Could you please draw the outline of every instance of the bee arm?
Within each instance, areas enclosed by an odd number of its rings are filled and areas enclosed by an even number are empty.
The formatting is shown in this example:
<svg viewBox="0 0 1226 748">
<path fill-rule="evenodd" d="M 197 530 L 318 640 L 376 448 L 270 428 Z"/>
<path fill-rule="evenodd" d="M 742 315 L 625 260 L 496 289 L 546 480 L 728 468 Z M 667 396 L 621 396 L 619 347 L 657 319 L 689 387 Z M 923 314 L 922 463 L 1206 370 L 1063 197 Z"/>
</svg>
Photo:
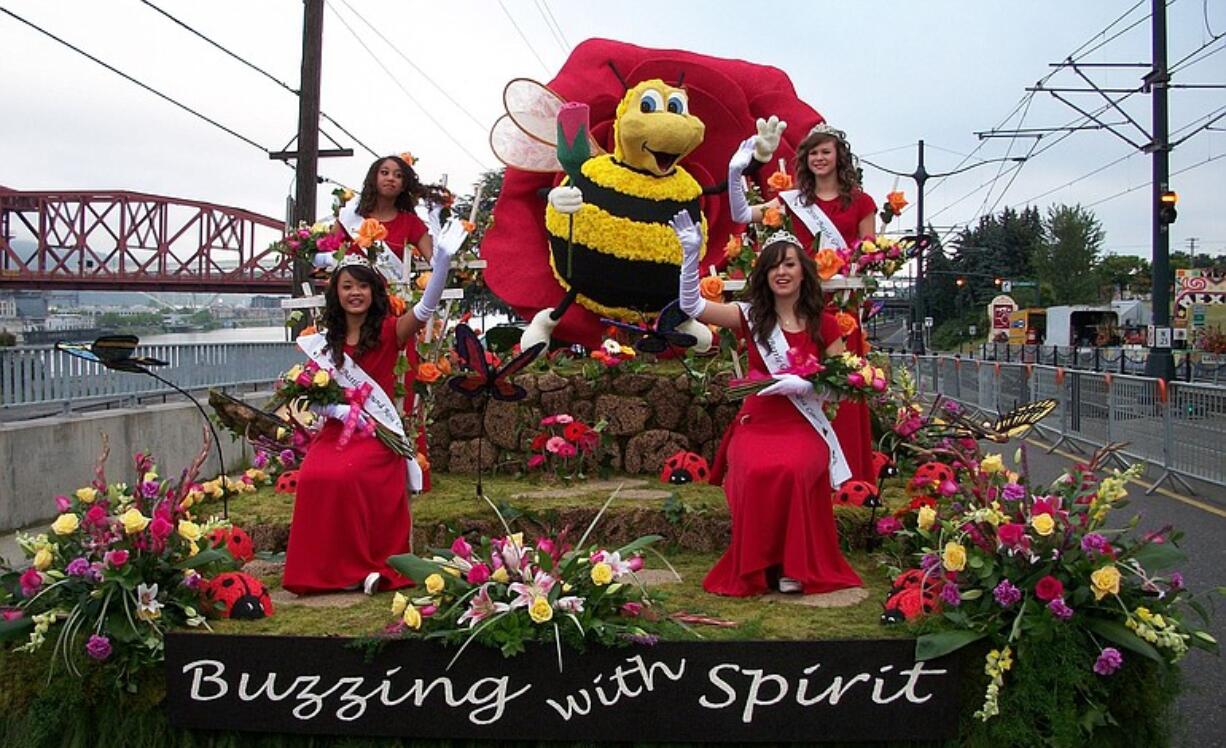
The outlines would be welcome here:
<svg viewBox="0 0 1226 748">
<path fill-rule="evenodd" d="M 704 187 L 701 193 L 705 196 L 715 195 L 727 191 L 728 187 L 728 182 L 726 179 L 716 184 Z M 743 175 L 751 177 L 757 174 L 764 166 L 764 163 L 755 159 L 750 160 L 750 165 L 744 170 Z"/>
</svg>

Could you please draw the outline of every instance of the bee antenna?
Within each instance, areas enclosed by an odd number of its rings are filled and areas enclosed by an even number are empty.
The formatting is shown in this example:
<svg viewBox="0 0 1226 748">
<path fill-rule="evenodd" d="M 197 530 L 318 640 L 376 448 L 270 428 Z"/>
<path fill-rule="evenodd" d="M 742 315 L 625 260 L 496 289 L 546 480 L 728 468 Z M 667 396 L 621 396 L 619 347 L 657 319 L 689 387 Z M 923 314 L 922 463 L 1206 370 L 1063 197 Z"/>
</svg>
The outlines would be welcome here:
<svg viewBox="0 0 1226 748">
<path fill-rule="evenodd" d="M 617 68 L 612 60 L 608 60 L 607 63 L 610 68 L 623 87 L 624 91 L 628 91 L 631 87 Z"/>
<path fill-rule="evenodd" d="M 685 76 L 685 72 L 686 71 L 682 70 L 678 79 L 676 86 L 678 88 L 682 88 Z"/>
</svg>

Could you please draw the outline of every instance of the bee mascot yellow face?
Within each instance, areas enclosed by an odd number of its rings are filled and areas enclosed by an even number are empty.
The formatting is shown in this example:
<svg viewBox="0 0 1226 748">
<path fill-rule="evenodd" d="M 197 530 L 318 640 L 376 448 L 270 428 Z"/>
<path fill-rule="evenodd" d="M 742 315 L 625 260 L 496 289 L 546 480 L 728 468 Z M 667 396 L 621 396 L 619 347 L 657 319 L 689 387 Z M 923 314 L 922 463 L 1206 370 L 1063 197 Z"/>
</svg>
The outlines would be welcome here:
<svg viewBox="0 0 1226 748">
<path fill-rule="evenodd" d="M 577 302 L 600 315 L 627 320 L 638 320 L 641 313 L 656 313 L 677 296 L 681 251 L 680 243 L 668 222 L 679 210 L 687 210 L 696 224 L 701 224 L 703 237 L 702 254 L 706 251 L 707 223 L 700 209 L 701 185 L 677 163 L 701 144 L 705 129 L 702 121 L 689 113 L 686 92 L 656 79 L 639 83 L 627 92 L 618 107 L 614 126 L 615 152 L 591 158 L 582 164 L 581 177 L 572 182 L 583 194 L 583 206 L 574 216 L 573 246 L 568 255 L 569 217 L 548 206 L 545 220 L 551 244 L 550 261 L 555 276 L 565 289 L 578 291 Z"/>
</svg>

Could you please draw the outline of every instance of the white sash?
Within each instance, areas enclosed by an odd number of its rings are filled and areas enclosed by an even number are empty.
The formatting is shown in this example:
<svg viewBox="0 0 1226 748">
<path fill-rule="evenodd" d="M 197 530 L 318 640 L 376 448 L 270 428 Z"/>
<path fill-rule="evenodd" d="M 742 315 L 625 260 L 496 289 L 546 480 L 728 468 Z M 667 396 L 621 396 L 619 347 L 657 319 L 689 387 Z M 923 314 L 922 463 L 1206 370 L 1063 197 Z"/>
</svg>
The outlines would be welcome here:
<svg viewBox="0 0 1226 748">
<path fill-rule="evenodd" d="M 789 399 L 827 444 L 829 453 L 829 467 L 830 481 L 834 489 L 838 489 L 840 485 L 852 477 L 852 473 L 841 447 L 830 423 L 822 409 L 822 400 L 814 389 L 803 395 L 790 395 Z M 745 302 L 737 302 L 744 317 L 750 338 L 756 346 L 769 371 L 773 374 L 777 374 L 788 365 L 786 355 L 789 346 L 780 325 L 776 325 L 765 348 L 759 341 L 753 329 L 750 317 L 750 305 Z"/>
<path fill-rule="evenodd" d="M 779 194 L 793 214 L 799 217 L 815 238 L 815 248 L 819 249 L 825 246 L 830 246 L 836 249 L 847 249 L 847 244 L 831 219 L 814 203 L 804 204 L 800 199 L 800 194 L 798 190 L 785 190 Z"/>
<path fill-rule="evenodd" d="M 402 422 L 393 402 L 384 389 L 345 353 L 341 368 L 336 368 L 330 358 L 323 352 L 328 343 L 323 333 L 300 336 L 296 341 L 299 348 L 322 369 L 329 371 L 333 378 L 343 387 L 357 388 L 364 384 L 370 385 L 370 393 L 363 406 L 363 411 L 372 417 L 380 424 L 394 433 L 412 449 L 412 443 L 406 437 Z M 420 491 L 422 487 L 422 471 L 415 458 L 406 458 L 410 490 Z"/>
</svg>

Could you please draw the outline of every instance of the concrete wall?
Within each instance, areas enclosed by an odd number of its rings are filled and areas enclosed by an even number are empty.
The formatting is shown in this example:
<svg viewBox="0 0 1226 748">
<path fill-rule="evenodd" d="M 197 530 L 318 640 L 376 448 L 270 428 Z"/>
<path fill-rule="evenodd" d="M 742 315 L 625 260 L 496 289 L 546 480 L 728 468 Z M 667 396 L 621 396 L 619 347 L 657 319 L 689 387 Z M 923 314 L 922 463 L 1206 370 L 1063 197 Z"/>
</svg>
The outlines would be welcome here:
<svg viewBox="0 0 1226 748">
<path fill-rule="evenodd" d="M 107 482 L 123 481 L 131 484 L 136 478 L 131 457 L 137 451 L 152 452 L 162 477 L 176 479 L 201 449 L 204 424 L 200 414 L 191 403 L 172 403 L 12 423 L 0 423 L 0 533 L 50 520 L 55 516 L 54 495 L 70 493 L 92 481 L 95 462 L 101 450 L 101 432 L 108 435 L 110 454 L 105 466 Z M 233 440 L 227 430 L 218 429 L 227 469 L 233 471 L 251 456 L 245 442 Z M 213 478 L 218 472 L 215 447 L 201 471 L 201 479 Z M 269 393 L 256 393 L 245 396 L 252 402 L 264 402 Z"/>
</svg>

